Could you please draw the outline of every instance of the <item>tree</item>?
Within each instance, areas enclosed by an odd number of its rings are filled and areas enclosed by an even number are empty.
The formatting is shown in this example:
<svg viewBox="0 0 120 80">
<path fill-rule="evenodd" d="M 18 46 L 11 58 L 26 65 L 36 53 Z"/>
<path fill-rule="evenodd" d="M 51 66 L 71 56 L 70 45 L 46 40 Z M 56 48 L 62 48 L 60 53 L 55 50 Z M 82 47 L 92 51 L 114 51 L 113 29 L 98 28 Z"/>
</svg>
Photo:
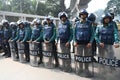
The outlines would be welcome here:
<svg viewBox="0 0 120 80">
<path fill-rule="evenodd" d="M 64 4 L 64 0 L 47 0 L 45 4 L 47 5 L 47 8 L 50 14 L 51 12 L 53 16 L 57 17 L 59 12 L 63 11 L 67 11 L 65 5 Z"/>
<path fill-rule="evenodd" d="M 102 9 L 100 9 L 95 12 L 95 13 L 97 17 L 96 20 L 96 22 L 100 22 L 102 17 L 99 16 L 102 16 L 104 14 L 104 10 Z"/>
<path fill-rule="evenodd" d="M 32 5 L 32 4 L 31 0 L 11 0 L 10 5 L 11 3 L 11 11 L 16 12 L 24 13 L 28 13 L 29 14 L 34 12 L 31 11 Z"/>
<path fill-rule="evenodd" d="M 10 1 L 11 0 L 0 0 L 0 10 L 6 11 L 10 11 L 11 10 Z"/>
<path fill-rule="evenodd" d="M 46 16 L 46 15 L 51 14 L 53 16 L 57 17 L 59 12 L 63 11 L 67 11 L 65 5 L 64 4 L 64 0 L 0 0 L 0 10 L 4 11 L 8 11 L 21 13 L 34 14 Z"/>
<path fill-rule="evenodd" d="M 38 2 L 37 6 L 36 11 L 35 11 L 37 15 L 41 15 L 46 16 L 46 15 L 49 11 L 47 8 L 47 7 L 44 3 Z"/>
<path fill-rule="evenodd" d="M 107 9 L 106 7 L 105 12 L 114 12 L 116 14 L 114 15 L 119 15 L 120 13 L 120 0 L 110 0 L 107 5 Z"/>
</svg>

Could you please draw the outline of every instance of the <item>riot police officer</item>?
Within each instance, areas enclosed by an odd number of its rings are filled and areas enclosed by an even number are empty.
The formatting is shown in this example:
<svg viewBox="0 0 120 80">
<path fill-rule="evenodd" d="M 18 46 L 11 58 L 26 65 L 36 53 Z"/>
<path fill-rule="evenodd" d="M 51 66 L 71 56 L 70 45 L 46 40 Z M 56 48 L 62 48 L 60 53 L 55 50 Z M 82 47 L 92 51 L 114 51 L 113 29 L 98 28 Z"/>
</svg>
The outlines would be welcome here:
<svg viewBox="0 0 120 80">
<path fill-rule="evenodd" d="M 11 37 L 12 33 L 9 23 L 7 20 L 2 20 L 2 22 L 4 29 L 4 33 L 3 37 L 4 35 L 3 44 L 3 49 L 5 53 L 3 56 L 7 57 L 6 58 L 11 56 L 10 49 L 10 47 L 8 41 Z"/>
<path fill-rule="evenodd" d="M 11 22 L 10 25 L 10 26 L 12 30 L 12 37 L 9 39 L 12 40 L 16 37 L 17 31 L 18 28 L 16 23 L 15 22 Z"/>
<path fill-rule="evenodd" d="M 12 30 L 12 37 L 8 40 L 12 42 L 13 40 L 17 35 L 17 29 L 18 31 L 17 23 L 13 22 L 12 23 L 11 21 L 10 26 Z M 15 41 L 13 45 L 16 47 L 14 47 L 16 52 L 16 56 L 17 54 L 16 58 L 20 57 L 18 56 L 18 52 L 17 43 Z"/>
<path fill-rule="evenodd" d="M 20 42 L 23 42 L 25 46 L 25 51 L 26 61 L 29 62 L 30 60 L 29 45 L 30 44 L 26 41 L 29 41 L 31 37 L 32 31 L 30 24 L 30 22 L 26 21 L 24 21 L 25 30 L 25 34 L 24 39 Z"/>
<path fill-rule="evenodd" d="M 55 43 L 56 33 L 56 28 L 51 17 L 52 16 L 48 16 L 46 19 L 46 23 L 43 27 L 43 38 L 44 42 L 46 45 L 51 44 L 52 46 L 52 55 L 54 56 L 55 62 L 55 67 L 58 67 L 59 65 L 57 54 L 57 52 L 55 51 L 57 51 Z"/>
<path fill-rule="evenodd" d="M 19 27 L 17 37 L 13 39 L 13 41 L 17 41 L 23 43 L 24 43 L 25 49 L 24 48 L 26 59 L 26 60 L 28 63 L 30 59 L 29 52 L 29 44 L 26 42 L 30 40 L 31 35 L 31 31 L 30 24 L 28 22 L 24 22 L 20 20 L 18 21 L 17 22 L 17 23 Z"/>
<path fill-rule="evenodd" d="M 88 16 L 88 20 L 92 23 L 92 27 L 94 28 L 94 32 L 95 32 L 97 25 L 98 24 L 94 21 L 96 20 L 96 15 L 93 13 L 92 13 Z M 95 38 L 92 44 L 92 53 L 95 57 L 96 53 L 96 43 Z"/>
<path fill-rule="evenodd" d="M 95 38 L 98 44 L 98 49 L 99 57 L 101 58 L 108 59 L 112 59 L 110 60 L 114 59 L 114 55 L 113 44 L 115 48 L 118 48 L 119 47 L 119 43 L 118 30 L 116 26 L 114 25 L 110 25 L 112 19 L 110 14 L 108 12 L 106 15 L 105 13 L 102 17 L 102 21 L 101 19 L 102 25 L 98 27 L 97 27 L 95 35 Z M 104 78 L 106 78 L 106 75 L 102 75 L 105 74 L 110 73 L 115 70 L 113 67 L 102 65 L 100 63 L 99 68 L 100 77 L 101 76 Z M 109 63 L 105 63 L 103 64 L 107 64 Z"/>
<path fill-rule="evenodd" d="M 57 45 L 58 47 L 58 52 L 62 54 L 59 55 L 63 56 L 67 55 L 65 56 L 70 56 L 66 58 L 65 57 L 61 57 L 60 56 L 58 57 L 62 58 L 62 65 L 59 66 L 61 67 L 63 71 L 67 72 L 71 72 L 72 70 L 71 65 L 71 61 L 70 46 L 71 46 L 70 43 L 73 37 L 72 31 L 73 33 L 72 28 L 72 26 L 69 20 L 68 21 L 68 16 L 66 12 L 60 12 L 59 15 L 60 21 L 58 27 L 57 34 L 58 32 L 57 37 L 57 43 L 58 41 L 61 42 Z"/>
<path fill-rule="evenodd" d="M 75 26 L 74 33 L 75 48 L 75 57 L 76 55 L 75 60 L 76 58 L 75 63 L 75 70 L 76 74 L 83 76 L 88 77 L 92 76 L 89 69 L 89 61 L 87 64 L 86 61 L 77 60 L 79 58 L 81 58 L 83 60 L 83 58 L 87 58 L 88 56 L 91 57 L 92 55 L 92 50 L 91 48 L 94 37 L 93 26 L 92 28 L 91 22 L 87 20 L 88 14 L 88 12 L 84 9 L 82 10 L 81 10 L 79 14 L 80 19 L 81 20 L 77 22 Z"/>
<path fill-rule="evenodd" d="M 42 49 L 43 35 L 43 31 L 40 19 L 34 19 L 33 22 L 33 26 L 34 24 L 32 32 L 31 39 L 30 41 L 32 41 L 36 43 L 37 42 L 39 42 L 38 46 L 39 48 L 39 54 L 38 55 L 40 59 L 38 63 L 39 64 L 43 63 L 42 57 L 43 59 Z"/>
<path fill-rule="evenodd" d="M 2 52 L 3 48 L 2 49 L 3 45 L 3 32 L 4 34 L 3 30 L 3 26 L 1 22 L 0 25 L 0 52 Z"/>
</svg>

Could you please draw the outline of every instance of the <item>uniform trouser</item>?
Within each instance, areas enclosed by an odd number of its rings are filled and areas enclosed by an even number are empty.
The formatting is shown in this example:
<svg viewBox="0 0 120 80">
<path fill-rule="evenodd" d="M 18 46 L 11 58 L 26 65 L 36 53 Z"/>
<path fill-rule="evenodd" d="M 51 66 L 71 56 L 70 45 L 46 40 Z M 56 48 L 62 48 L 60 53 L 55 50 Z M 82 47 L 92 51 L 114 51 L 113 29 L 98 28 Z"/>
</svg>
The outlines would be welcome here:
<svg viewBox="0 0 120 80">
<path fill-rule="evenodd" d="M 79 46 L 75 47 L 75 55 L 82 56 L 92 56 L 92 49 L 91 48 L 87 48 L 86 45 L 77 45 Z M 89 71 L 89 63 L 85 63 L 75 62 L 75 72 L 78 74 L 82 73 L 84 70 L 87 71 Z M 85 69 L 84 67 L 85 65 Z"/>
<path fill-rule="evenodd" d="M 62 66 L 61 67 L 63 71 L 65 71 L 70 72 L 72 68 L 71 67 L 71 59 L 62 59 Z M 70 50 L 70 46 L 68 47 L 65 46 L 66 43 L 60 43 L 60 53 L 65 53 L 70 54 L 71 57 Z"/>
<path fill-rule="evenodd" d="M 0 50 L 2 50 L 2 46 L 0 46 Z"/>
<path fill-rule="evenodd" d="M 96 41 L 94 40 L 92 44 L 92 53 L 95 57 L 96 55 Z"/>
<path fill-rule="evenodd" d="M 4 49 L 3 48 L 3 45 L 2 47 L 3 43 L 1 39 L 0 40 L 0 50 Z"/>
<path fill-rule="evenodd" d="M 52 44 L 52 50 L 53 48 L 52 52 L 53 50 L 53 54 L 55 61 L 55 63 L 58 64 L 58 59 L 57 52 L 57 48 L 55 44 L 55 41 L 53 41 Z"/>
<path fill-rule="evenodd" d="M 42 42 L 40 42 L 38 48 L 39 46 L 39 54 L 38 55 L 40 59 L 40 61 L 41 63 L 43 58 L 42 49 Z"/>
<path fill-rule="evenodd" d="M 5 53 L 7 56 L 11 56 L 10 49 L 10 47 L 8 41 L 4 41 L 6 42 L 3 42 L 3 49 Z"/>
<path fill-rule="evenodd" d="M 113 46 L 111 45 L 105 45 L 104 48 L 103 48 L 99 46 L 98 47 L 99 57 L 107 58 L 112 59 L 114 59 L 114 53 Z M 99 64 L 99 75 L 100 73 L 103 77 L 105 73 L 107 74 L 108 73 L 112 73 L 110 72 L 114 71 L 115 68 L 108 66 L 104 66 L 106 65 Z"/>
<path fill-rule="evenodd" d="M 26 60 L 30 60 L 29 49 L 29 43 L 25 42 L 24 43 L 24 47 L 25 45 L 24 49 Z"/>
</svg>

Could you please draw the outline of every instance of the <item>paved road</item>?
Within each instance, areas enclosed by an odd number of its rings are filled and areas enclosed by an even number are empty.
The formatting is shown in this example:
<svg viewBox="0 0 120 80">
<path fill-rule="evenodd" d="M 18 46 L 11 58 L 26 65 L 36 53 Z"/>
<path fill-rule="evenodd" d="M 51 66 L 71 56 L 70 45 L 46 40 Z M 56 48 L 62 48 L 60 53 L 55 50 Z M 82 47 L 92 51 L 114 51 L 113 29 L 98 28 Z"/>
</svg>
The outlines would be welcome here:
<svg viewBox="0 0 120 80">
<path fill-rule="evenodd" d="M 77 76 L 77 75 L 73 73 L 69 73 L 63 72 L 58 69 L 47 69 L 42 66 L 38 67 L 33 67 L 28 64 L 30 63 L 24 63 L 24 64 L 17 61 L 14 61 L 10 58 L 3 58 L 1 55 L 0 58 L 0 80 L 100 80 L 95 78 L 97 77 L 92 78 L 88 78 Z"/>
<path fill-rule="evenodd" d="M 102 79 L 98 79 L 96 76 L 93 78 L 88 78 L 77 76 L 77 75 L 73 73 L 69 73 L 63 72 L 58 69 L 47 69 L 42 66 L 38 67 L 33 67 L 28 64 L 30 63 L 24 63 L 24 64 L 17 61 L 14 61 L 10 58 L 3 58 L 0 54 L 0 80 L 100 80 Z M 115 54 L 118 59 L 120 59 L 120 48 L 116 49 L 115 50 L 116 53 Z M 118 79 L 113 79 L 116 80 L 120 80 Z M 96 67 L 95 70 L 96 71 L 97 71 Z M 113 77 L 115 77 L 114 75 Z M 118 78 L 118 75 L 117 76 Z"/>
</svg>

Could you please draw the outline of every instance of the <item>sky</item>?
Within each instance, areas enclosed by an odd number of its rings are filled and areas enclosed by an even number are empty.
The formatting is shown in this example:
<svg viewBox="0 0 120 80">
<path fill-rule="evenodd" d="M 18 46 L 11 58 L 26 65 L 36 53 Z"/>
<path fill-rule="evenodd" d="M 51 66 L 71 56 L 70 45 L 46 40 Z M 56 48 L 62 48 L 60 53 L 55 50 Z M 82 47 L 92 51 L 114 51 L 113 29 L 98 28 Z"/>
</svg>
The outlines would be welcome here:
<svg viewBox="0 0 120 80">
<path fill-rule="evenodd" d="M 91 0 L 91 1 L 88 5 L 87 11 L 91 13 L 97 11 L 99 9 L 105 9 L 107 6 L 107 2 L 110 0 Z M 66 8 L 68 8 L 70 4 L 70 0 L 65 0 Z"/>
<path fill-rule="evenodd" d="M 92 0 L 88 5 L 87 11 L 91 13 L 92 12 L 94 12 L 98 10 L 99 9 L 105 9 L 107 6 L 107 4 L 109 0 Z"/>
</svg>

